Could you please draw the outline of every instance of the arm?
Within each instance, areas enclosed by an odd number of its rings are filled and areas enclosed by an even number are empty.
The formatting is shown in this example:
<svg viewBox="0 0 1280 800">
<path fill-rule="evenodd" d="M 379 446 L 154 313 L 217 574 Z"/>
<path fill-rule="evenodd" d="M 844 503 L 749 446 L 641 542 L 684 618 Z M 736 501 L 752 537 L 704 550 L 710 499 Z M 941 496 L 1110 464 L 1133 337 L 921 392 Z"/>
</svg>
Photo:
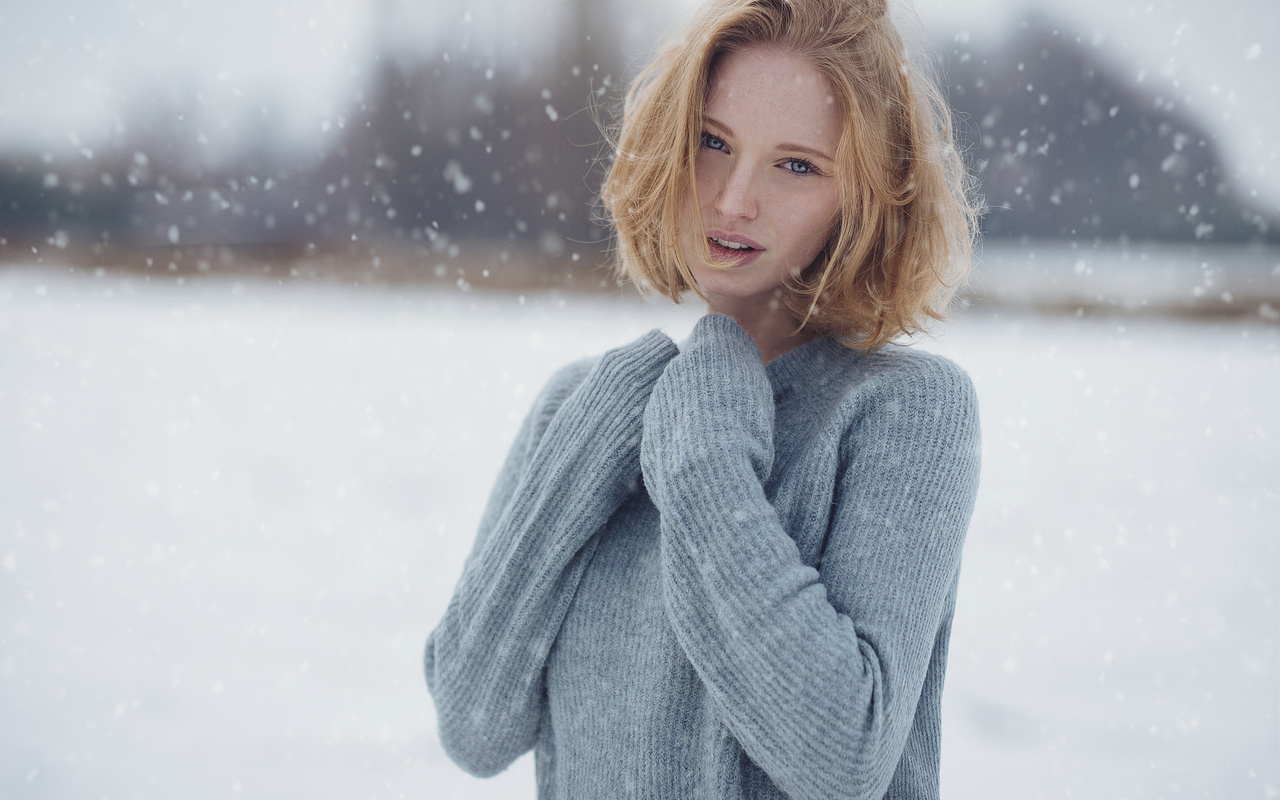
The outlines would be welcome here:
<svg viewBox="0 0 1280 800">
<path fill-rule="evenodd" d="M 941 369 L 895 386 L 896 394 L 868 408 L 844 435 L 841 476 L 820 573 L 804 563 L 761 488 L 772 463 L 773 393 L 753 343 L 731 319 L 715 315 L 701 320 L 684 351 L 668 366 L 646 409 L 642 461 L 646 486 L 661 513 L 664 584 L 668 613 L 681 645 L 705 685 L 721 719 L 752 760 L 792 798 L 882 797 L 901 757 L 958 565 L 977 481 L 977 418 L 971 386 L 957 369 Z"/>
<path fill-rule="evenodd" d="M 542 403 L 556 399 L 545 394 L 525 424 L 497 482 L 475 546 L 441 623 L 428 638 L 425 656 L 426 679 L 437 707 L 441 741 L 447 753 L 463 768 L 477 775 L 495 775 L 535 743 L 542 699 L 544 662 L 595 545 L 593 536 L 636 485 L 643 409 L 653 385 L 677 349 L 667 337 L 655 331 L 628 345 L 606 353 L 546 422 Z"/>
</svg>

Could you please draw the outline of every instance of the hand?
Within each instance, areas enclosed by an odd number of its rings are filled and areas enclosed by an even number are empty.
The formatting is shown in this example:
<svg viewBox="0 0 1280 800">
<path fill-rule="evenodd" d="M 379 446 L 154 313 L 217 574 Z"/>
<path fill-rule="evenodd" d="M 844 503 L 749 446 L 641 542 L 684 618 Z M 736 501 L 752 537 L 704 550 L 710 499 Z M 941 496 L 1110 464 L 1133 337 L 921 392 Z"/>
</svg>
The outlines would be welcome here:
<svg viewBox="0 0 1280 800">
<path fill-rule="evenodd" d="M 772 430 L 774 410 L 772 388 L 753 341 L 731 317 L 713 313 L 698 322 L 684 350 L 669 363 L 654 388 L 645 412 L 641 464 L 650 493 L 660 510 L 680 475 L 722 473 L 728 459 L 745 458 L 759 481 L 767 478 L 773 457 Z"/>
</svg>

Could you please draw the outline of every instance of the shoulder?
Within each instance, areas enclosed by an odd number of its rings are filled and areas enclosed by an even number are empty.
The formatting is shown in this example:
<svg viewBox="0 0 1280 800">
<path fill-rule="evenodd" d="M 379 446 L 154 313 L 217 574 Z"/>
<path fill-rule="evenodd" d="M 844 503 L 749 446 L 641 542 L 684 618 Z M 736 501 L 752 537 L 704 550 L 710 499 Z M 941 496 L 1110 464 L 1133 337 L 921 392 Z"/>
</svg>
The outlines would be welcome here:
<svg viewBox="0 0 1280 800">
<path fill-rule="evenodd" d="M 889 346 L 868 356 L 869 370 L 873 378 L 872 382 L 878 394 L 907 397 L 917 403 L 932 407 L 972 407 L 976 413 L 977 395 L 968 373 L 952 360 L 938 354 L 906 347 Z"/>
<path fill-rule="evenodd" d="M 833 341 L 819 353 L 809 394 L 817 406 L 827 406 L 828 433 L 840 438 L 844 447 L 864 447 L 873 442 L 895 443 L 897 447 L 925 451 L 939 445 L 977 452 L 980 436 L 977 393 L 969 376 L 957 363 L 943 356 L 911 347 L 887 346 L 873 352 L 853 350 Z"/>
<path fill-rule="evenodd" d="M 589 373 L 601 357 L 597 355 L 578 359 L 559 368 L 553 373 L 544 386 L 539 397 L 539 404 L 558 406 L 583 383 Z"/>
<path fill-rule="evenodd" d="M 878 486 L 890 495 L 907 490 L 920 501 L 926 483 L 946 503 L 969 508 L 976 493 L 981 463 L 981 435 L 977 397 L 973 383 L 963 368 L 944 356 L 910 347 L 889 346 L 870 353 L 846 349 L 848 353 L 833 353 L 831 367 L 834 381 L 839 387 L 827 430 L 838 450 L 846 476 L 861 485 Z"/>
<path fill-rule="evenodd" d="M 853 349 L 829 339 L 814 344 L 818 346 L 774 371 L 773 376 L 781 385 L 797 387 L 815 403 L 865 411 L 906 403 L 915 409 L 930 408 L 969 409 L 976 415 L 977 399 L 973 384 L 968 375 L 958 364 L 943 356 L 914 348 L 890 345 L 872 352 Z"/>
<path fill-rule="evenodd" d="M 952 470 L 959 467 L 975 481 L 981 457 L 981 437 L 978 400 L 972 381 L 965 371 L 953 361 L 937 354 L 910 348 L 894 347 L 870 355 L 872 376 L 865 384 L 866 391 L 853 424 L 846 431 L 845 445 L 852 449 L 873 442 L 884 450 L 887 460 L 913 464 L 917 470 Z M 968 485 L 970 481 L 958 481 L 957 485 Z"/>
<path fill-rule="evenodd" d="M 552 419 L 568 397 L 581 386 L 592 369 L 599 360 L 599 355 L 576 360 L 557 369 L 546 382 L 533 404 L 531 416 L 535 441 L 539 440 Z"/>
<path fill-rule="evenodd" d="M 891 346 L 869 355 L 871 376 L 868 381 L 869 398 L 879 410 L 901 419 L 903 423 L 931 427 L 945 424 L 949 427 L 976 430 L 978 421 L 978 400 L 972 381 L 966 372 L 952 360 L 937 354 L 912 348 Z"/>
</svg>

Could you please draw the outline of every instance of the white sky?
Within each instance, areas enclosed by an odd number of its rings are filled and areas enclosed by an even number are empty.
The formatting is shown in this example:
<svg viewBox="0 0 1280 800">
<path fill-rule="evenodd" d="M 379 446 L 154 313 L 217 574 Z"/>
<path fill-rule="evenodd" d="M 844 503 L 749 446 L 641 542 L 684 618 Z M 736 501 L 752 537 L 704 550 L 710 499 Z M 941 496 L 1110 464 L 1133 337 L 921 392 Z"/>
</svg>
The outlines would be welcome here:
<svg viewBox="0 0 1280 800">
<path fill-rule="evenodd" d="M 216 112 L 209 138 L 234 140 L 236 132 L 266 107 L 269 127 L 290 140 L 304 142 L 345 109 L 361 86 L 379 38 L 392 38 L 399 47 L 431 49 L 438 41 L 471 42 L 474 51 L 540 45 L 563 21 L 564 10 L 549 10 L 547 0 L 97 0 L 47 0 L 19 5 L 11 0 L 0 7 L 0 148 L 13 143 L 52 149 L 93 142 L 158 90 L 195 89 Z M 1280 105 L 1274 96 L 1280 71 L 1280 3 L 1275 0 L 1158 0 L 1149 3 L 1113 0 L 917 0 L 916 7 L 928 28 L 939 33 L 966 30 L 976 39 L 1003 35 L 1020 9 L 1036 7 L 1102 41 L 1104 52 L 1134 75 L 1140 74 L 1211 123 L 1245 191 L 1253 191 L 1271 208 L 1280 210 Z M 630 14 L 626 44 L 638 57 L 674 16 L 693 5 L 692 0 L 652 0 Z M 389 9 L 395 21 L 388 33 L 378 31 L 378 6 Z"/>
</svg>

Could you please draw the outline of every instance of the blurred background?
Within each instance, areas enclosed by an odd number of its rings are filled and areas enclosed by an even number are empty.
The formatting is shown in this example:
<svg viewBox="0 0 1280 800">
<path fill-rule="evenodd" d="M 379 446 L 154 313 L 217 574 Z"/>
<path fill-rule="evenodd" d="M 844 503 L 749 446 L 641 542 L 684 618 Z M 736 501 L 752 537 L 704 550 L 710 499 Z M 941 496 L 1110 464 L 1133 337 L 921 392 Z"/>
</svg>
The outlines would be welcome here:
<svg viewBox="0 0 1280 800">
<path fill-rule="evenodd" d="M 604 268 L 610 240 L 593 213 L 604 135 L 626 85 L 693 1 L 293 0 L 55 0 L 0 6 L 0 576 L 0 797 L 533 797 L 529 761 L 488 783 L 465 777 L 440 752 L 419 665 L 422 643 L 447 603 L 493 474 L 534 394 L 555 367 L 659 327 L 683 336 L 700 309 L 640 302 Z M 1280 6 L 1269 0 L 1110 2 L 1103 0 L 923 0 L 899 16 L 939 70 L 988 205 L 982 248 L 960 319 L 918 345 L 953 357 L 973 375 L 984 408 L 984 482 L 968 545 L 948 686 L 943 788 L 948 797 L 1280 797 L 1280 459 L 1280 108 L 1275 101 Z"/>
<path fill-rule="evenodd" d="M 605 146 L 599 124 L 612 121 L 625 83 L 650 58 L 659 36 L 692 1 L 662 0 L 643 5 L 577 0 L 551 2 L 365 0 L 89 3 L 62 0 L 5 9 L 0 98 L 0 258 L 7 261 L 128 268 L 145 274 L 203 272 L 335 277 L 339 280 L 598 288 L 610 238 L 591 212 Z M 974 301 L 1054 300 L 1033 285 L 1005 275 L 1007 243 L 1020 263 L 1028 241 L 1066 243 L 1074 251 L 1063 280 L 1082 263 L 1156 243 L 1176 243 L 1164 265 L 1138 268 L 1162 289 L 1161 304 L 1254 315 L 1276 287 L 1260 249 L 1280 245 L 1280 112 L 1273 98 L 1280 57 L 1258 34 L 1280 23 L 1275 3 L 1236 0 L 1215 6 L 1170 0 L 1140 8 L 1104 2 L 986 0 L 921 5 L 920 48 L 944 77 L 965 145 L 991 208 L 983 227 L 1002 279 L 980 284 Z M 1111 263 L 1082 300 L 1138 302 L 1111 282 Z M 1193 294 L 1205 271 L 1220 272 L 1229 289 L 1210 281 Z"/>
</svg>

